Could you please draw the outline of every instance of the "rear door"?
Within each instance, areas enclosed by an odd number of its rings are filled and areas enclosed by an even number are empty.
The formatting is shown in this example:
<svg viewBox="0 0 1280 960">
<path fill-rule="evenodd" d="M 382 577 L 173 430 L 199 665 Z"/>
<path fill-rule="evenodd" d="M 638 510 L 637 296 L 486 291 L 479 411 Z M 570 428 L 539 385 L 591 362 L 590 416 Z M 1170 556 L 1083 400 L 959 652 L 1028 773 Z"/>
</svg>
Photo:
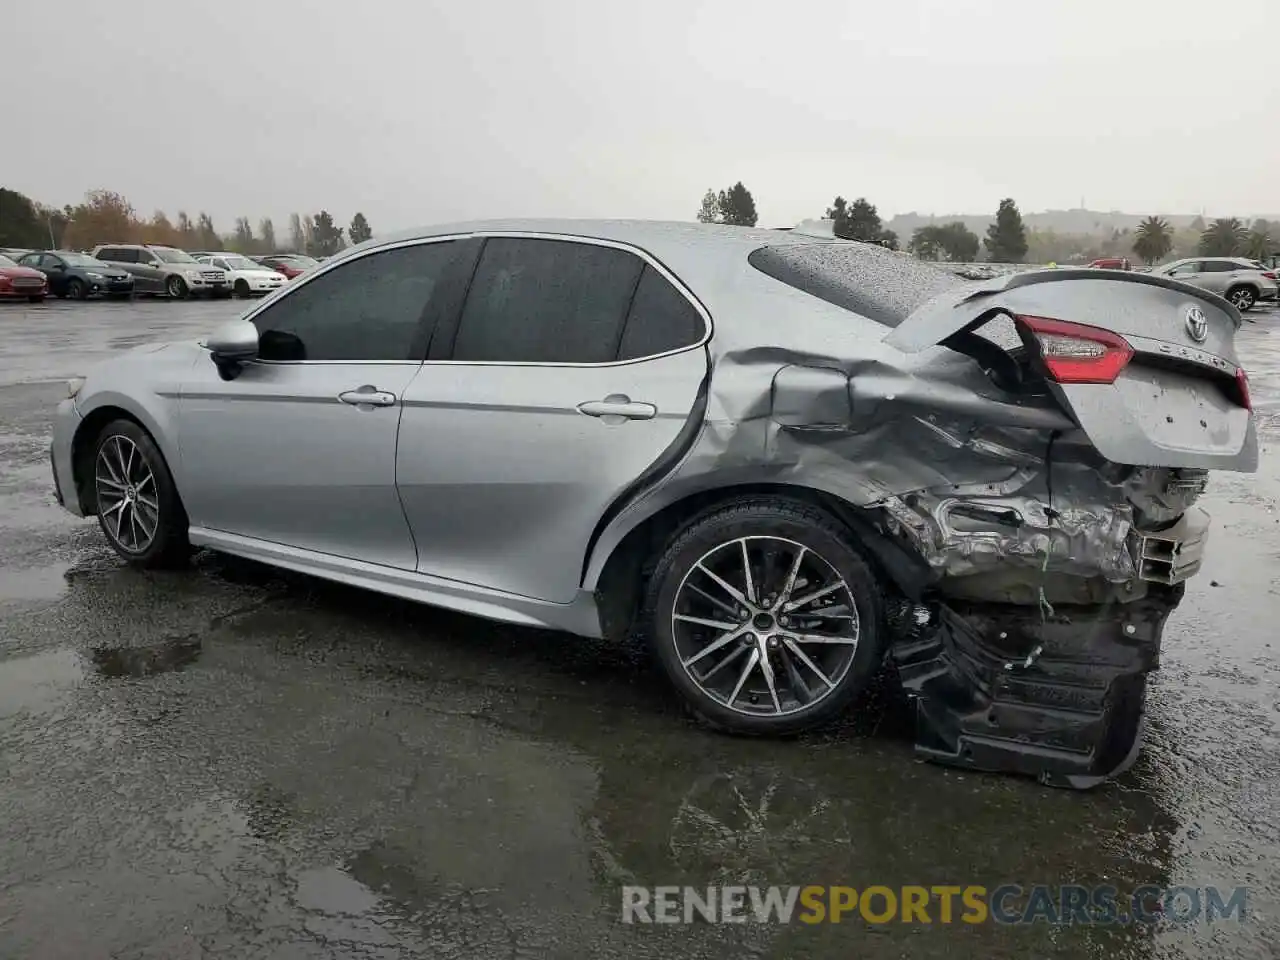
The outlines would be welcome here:
<svg viewBox="0 0 1280 960">
<path fill-rule="evenodd" d="M 1132 273 L 1103 274 L 1087 270 L 1021 273 L 940 296 L 911 314 L 884 339 L 887 345 L 912 353 L 923 350 L 1000 314 L 1013 316 L 1028 349 L 1040 354 L 1052 394 L 1105 458 L 1123 464 L 1249 471 L 1257 469 L 1257 438 L 1245 374 L 1233 345 L 1240 315 L 1220 299 L 1161 277 Z"/>
<path fill-rule="evenodd" d="M 639 253 L 616 244 L 574 238 L 495 236 L 487 238 L 455 329 L 437 336 L 426 366 L 407 391 L 396 469 L 401 497 L 418 544 L 420 572 L 537 599 L 566 603 L 576 597 L 589 540 L 605 512 L 649 467 L 663 462 L 694 411 L 707 370 L 708 317 L 671 275 Z"/>
</svg>

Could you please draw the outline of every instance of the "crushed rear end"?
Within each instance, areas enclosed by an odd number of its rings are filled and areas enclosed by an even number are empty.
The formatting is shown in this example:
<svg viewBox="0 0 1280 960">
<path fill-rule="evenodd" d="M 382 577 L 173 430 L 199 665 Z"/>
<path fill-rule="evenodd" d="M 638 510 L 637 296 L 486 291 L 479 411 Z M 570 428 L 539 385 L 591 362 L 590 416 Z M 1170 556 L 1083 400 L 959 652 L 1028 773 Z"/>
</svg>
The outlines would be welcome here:
<svg viewBox="0 0 1280 960">
<path fill-rule="evenodd" d="M 1087 788 L 1129 767 L 1140 751 L 1147 674 L 1158 667 L 1163 627 L 1202 562 L 1210 518 L 1197 504 L 1212 470 L 1254 471 L 1257 443 L 1247 378 L 1233 347 L 1239 316 L 1227 302 L 1189 286 L 1136 275 L 1060 272 L 1023 274 L 935 300 L 906 318 L 885 342 L 910 354 L 939 344 L 976 359 L 999 392 L 1032 405 L 1052 404 L 1070 419 L 1070 427 L 1048 431 L 1037 457 L 1034 437 L 1023 434 L 1007 449 L 1026 452 L 1026 481 L 1009 488 L 930 490 L 884 500 L 887 527 L 936 569 L 942 601 L 932 606 L 927 622 L 909 624 L 892 651 L 903 685 L 917 700 L 918 750 L 932 759 L 973 768 L 1025 772 L 1050 783 Z M 993 438 L 978 415 L 955 443 L 1007 442 L 1013 437 Z"/>
<path fill-rule="evenodd" d="M 1081 269 L 1026 272 L 946 289 L 902 315 L 874 317 L 867 279 L 897 266 L 863 263 L 864 253 L 775 248 L 751 258 L 761 271 L 891 327 L 879 345 L 890 350 L 845 364 L 839 374 L 812 362 L 782 369 L 773 382 L 771 459 L 828 481 L 828 489 L 861 509 L 853 518 L 905 598 L 890 656 L 917 709 L 917 751 L 933 760 L 976 769 L 1027 773 L 1054 784 L 1086 788 L 1128 768 L 1140 750 L 1147 675 L 1158 667 L 1163 628 L 1201 564 L 1209 533 L 1209 517 L 1197 504 L 1212 471 L 1253 472 L 1257 464 L 1257 441 L 1247 379 L 1233 345 L 1241 316 L 1226 300 L 1178 281 L 1136 273 Z M 847 404 L 836 398 L 847 378 Z"/>
</svg>

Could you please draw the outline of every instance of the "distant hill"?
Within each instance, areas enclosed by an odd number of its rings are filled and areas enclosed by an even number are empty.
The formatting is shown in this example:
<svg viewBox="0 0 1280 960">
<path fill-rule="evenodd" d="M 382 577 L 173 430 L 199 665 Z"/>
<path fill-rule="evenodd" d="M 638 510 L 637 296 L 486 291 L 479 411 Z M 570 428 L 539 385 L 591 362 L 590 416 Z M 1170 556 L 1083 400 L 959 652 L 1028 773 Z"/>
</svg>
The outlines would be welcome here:
<svg viewBox="0 0 1280 960">
<path fill-rule="evenodd" d="M 1133 214 L 1116 211 L 1105 212 L 1082 209 L 1071 209 L 1028 213 L 1023 211 L 1023 220 L 1028 228 L 1051 231 L 1062 234 L 1094 234 L 1135 228 L 1150 214 Z M 884 225 L 905 241 L 917 228 L 933 224 L 943 224 L 960 220 L 972 231 L 983 237 L 988 226 L 994 219 L 994 212 L 986 215 L 962 214 L 932 215 L 911 212 L 895 216 Z M 1196 214 L 1161 214 L 1176 229 L 1186 228 L 1196 219 Z M 1252 214 L 1241 218 L 1247 225 L 1260 218 L 1274 222 L 1280 219 L 1280 214 Z M 1204 219 L 1209 222 L 1214 216 L 1206 215 Z"/>
</svg>

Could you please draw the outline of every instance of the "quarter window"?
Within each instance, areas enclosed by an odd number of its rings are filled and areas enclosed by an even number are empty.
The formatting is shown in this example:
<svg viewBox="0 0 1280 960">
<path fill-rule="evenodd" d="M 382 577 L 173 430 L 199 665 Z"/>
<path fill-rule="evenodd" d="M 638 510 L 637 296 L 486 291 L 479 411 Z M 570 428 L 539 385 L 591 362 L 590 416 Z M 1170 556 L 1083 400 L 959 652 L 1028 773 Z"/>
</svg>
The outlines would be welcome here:
<svg viewBox="0 0 1280 960">
<path fill-rule="evenodd" d="M 652 267 L 646 265 L 634 297 L 625 325 L 618 354 L 618 360 L 631 360 L 668 352 L 692 345 L 701 340 L 705 330 L 703 320 L 688 299 Z"/>
<path fill-rule="evenodd" d="M 260 332 L 260 357 L 265 360 L 298 361 L 422 360 L 425 344 L 422 322 L 427 305 L 459 248 L 455 242 L 439 242 L 402 247 L 356 258 L 304 283 L 252 319 Z"/>
<path fill-rule="evenodd" d="M 645 264 L 639 257 L 617 248 L 562 240 L 499 237 L 487 240 L 462 312 L 451 358 L 460 361 L 578 363 L 609 363 L 616 358 L 628 312 Z"/>
</svg>

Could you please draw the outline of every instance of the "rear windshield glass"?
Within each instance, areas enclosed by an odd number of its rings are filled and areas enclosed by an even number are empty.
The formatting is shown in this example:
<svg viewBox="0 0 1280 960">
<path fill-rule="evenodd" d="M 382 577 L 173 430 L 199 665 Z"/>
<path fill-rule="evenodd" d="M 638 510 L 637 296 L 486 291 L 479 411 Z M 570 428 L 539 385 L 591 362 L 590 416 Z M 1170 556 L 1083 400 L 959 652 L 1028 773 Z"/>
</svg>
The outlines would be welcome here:
<svg viewBox="0 0 1280 960">
<path fill-rule="evenodd" d="M 756 249 L 748 256 L 748 262 L 766 275 L 837 306 L 854 312 L 889 327 L 895 327 L 917 308 L 937 295 L 963 284 L 964 280 L 949 272 L 916 260 L 911 256 L 868 244 L 849 242 L 769 246 Z"/>
</svg>

